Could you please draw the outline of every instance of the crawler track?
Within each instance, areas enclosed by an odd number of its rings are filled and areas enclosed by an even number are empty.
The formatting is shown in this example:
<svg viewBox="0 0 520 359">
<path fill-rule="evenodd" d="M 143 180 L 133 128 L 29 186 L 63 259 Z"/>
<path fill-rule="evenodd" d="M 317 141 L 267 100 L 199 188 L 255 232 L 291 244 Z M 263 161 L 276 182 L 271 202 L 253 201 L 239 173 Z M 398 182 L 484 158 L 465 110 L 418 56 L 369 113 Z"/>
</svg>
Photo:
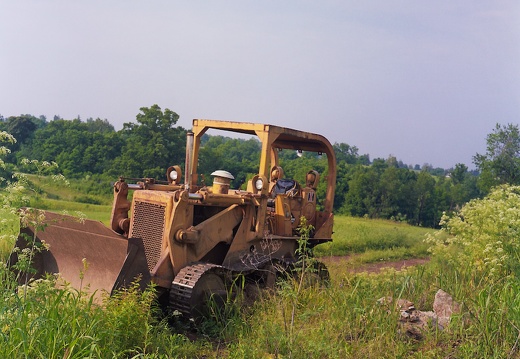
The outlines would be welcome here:
<svg viewBox="0 0 520 359">
<path fill-rule="evenodd" d="M 196 291 L 196 287 L 200 282 L 201 278 L 210 274 L 216 275 L 222 279 L 224 279 L 226 270 L 224 267 L 214 264 L 208 263 L 196 263 L 198 264 L 189 265 L 181 269 L 173 281 L 170 291 L 170 296 L 169 303 L 172 310 L 177 310 L 183 314 L 188 315 L 193 315 L 193 308 L 204 298 L 199 298 L 200 294 Z"/>
<path fill-rule="evenodd" d="M 229 295 L 234 295 L 233 288 L 233 279 L 240 275 L 245 275 L 247 283 L 252 284 L 260 288 L 268 288 L 272 289 L 275 287 L 276 279 L 280 275 L 285 276 L 292 272 L 297 273 L 292 262 L 281 262 L 272 263 L 264 263 L 261 268 L 245 272 L 232 270 L 223 266 L 210 263 L 195 263 L 182 268 L 173 281 L 169 296 L 169 304 L 170 310 L 179 312 L 186 316 L 195 318 L 202 314 L 209 299 L 213 298 L 218 305 L 225 305 Z M 329 282 L 329 275 L 325 265 L 322 263 L 318 263 L 315 269 L 318 282 L 319 281 Z"/>
</svg>

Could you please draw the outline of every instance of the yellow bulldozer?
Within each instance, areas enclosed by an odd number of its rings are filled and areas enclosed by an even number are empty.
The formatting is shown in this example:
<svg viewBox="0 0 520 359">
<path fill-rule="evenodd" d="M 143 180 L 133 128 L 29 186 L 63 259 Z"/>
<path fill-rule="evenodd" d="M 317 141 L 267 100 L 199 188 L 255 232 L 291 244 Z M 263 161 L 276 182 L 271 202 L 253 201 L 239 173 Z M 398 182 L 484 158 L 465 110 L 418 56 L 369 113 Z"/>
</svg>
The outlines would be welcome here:
<svg viewBox="0 0 520 359">
<path fill-rule="evenodd" d="M 110 227 L 96 221 L 89 220 L 79 222 L 60 214 L 45 212 L 45 229 L 37 231 L 32 225 L 23 228 L 15 246 L 21 249 L 26 248 L 33 241 L 45 243 L 46 249 L 33 255 L 33 265 L 35 272 L 28 274 L 32 280 L 48 273 L 59 273 L 61 278 L 77 288 L 87 288 L 94 293 L 111 293 L 138 281 L 142 289 L 153 282 L 159 295 L 169 308 L 187 315 L 195 315 L 210 296 L 225 295 L 230 282 L 239 275 L 264 286 L 271 285 L 280 268 L 287 268 L 298 261 L 298 229 L 302 220 L 312 227 L 307 240 L 309 247 L 332 240 L 333 226 L 333 203 L 336 180 L 336 164 L 333 148 L 327 139 L 319 135 L 272 125 L 196 119 L 187 135 L 186 156 L 184 173 L 177 164 L 166 170 L 167 181 L 144 179 L 130 183 L 122 177 L 114 185 L 114 196 Z M 232 174 L 223 169 L 214 169 L 212 185 L 205 185 L 197 172 L 201 138 L 210 128 L 258 137 L 261 149 L 258 171 L 247 183 L 247 188 L 231 189 Z M 309 167 L 304 184 L 285 176 L 279 161 L 279 151 L 284 149 L 314 152 L 326 156 L 328 173 L 321 174 Z M 320 178 L 326 183 L 325 198 L 318 198 L 317 189 Z M 11 266 L 18 261 L 18 252 L 14 251 L 10 259 Z M 129 200 L 129 190 L 134 192 Z M 320 266 L 320 272 L 327 269 Z"/>
</svg>

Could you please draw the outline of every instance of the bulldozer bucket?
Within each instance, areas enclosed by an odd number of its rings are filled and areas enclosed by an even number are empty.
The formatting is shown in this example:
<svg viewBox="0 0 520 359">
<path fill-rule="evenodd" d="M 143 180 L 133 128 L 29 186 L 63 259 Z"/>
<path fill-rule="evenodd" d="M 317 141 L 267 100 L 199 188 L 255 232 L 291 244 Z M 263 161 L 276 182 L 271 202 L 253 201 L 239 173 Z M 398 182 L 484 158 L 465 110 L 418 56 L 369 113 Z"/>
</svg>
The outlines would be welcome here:
<svg viewBox="0 0 520 359">
<path fill-rule="evenodd" d="M 34 227 L 27 227 L 22 229 L 15 245 L 18 249 L 12 252 L 9 262 L 11 267 L 16 268 L 15 264 L 19 262 L 19 252 L 25 248 L 32 248 L 34 243 L 43 243 L 46 248 L 40 251 L 34 251 L 32 258 L 32 267 L 36 273 L 18 271 L 19 277 L 19 284 L 27 283 L 28 279 L 39 279 L 47 273 L 53 274 L 59 273 L 59 281 L 63 280 L 68 283 L 74 288 L 94 293 L 96 298 L 100 298 L 103 292 L 110 294 L 115 290 L 127 286 L 139 278 L 140 286 L 144 289 L 150 280 L 150 275 L 147 265 L 142 241 L 135 239 L 127 239 L 120 236 L 105 226 L 101 222 L 89 220 L 80 223 L 75 217 L 56 214 L 51 212 L 45 212 L 45 229 L 35 233 Z"/>
</svg>

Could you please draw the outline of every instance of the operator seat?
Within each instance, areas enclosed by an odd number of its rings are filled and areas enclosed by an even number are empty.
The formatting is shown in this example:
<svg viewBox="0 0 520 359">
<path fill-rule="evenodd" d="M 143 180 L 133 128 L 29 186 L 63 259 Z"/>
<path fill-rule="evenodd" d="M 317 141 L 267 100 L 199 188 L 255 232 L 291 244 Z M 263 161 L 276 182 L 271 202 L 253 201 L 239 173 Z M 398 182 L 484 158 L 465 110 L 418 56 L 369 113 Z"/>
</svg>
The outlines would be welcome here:
<svg viewBox="0 0 520 359">
<path fill-rule="evenodd" d="M 273 166 L 271 172 L 271 176 L 269 188 L 269 197 L 274 199 L 278 194 L 286 194 L 290 196 L 294 196 L 298 194 L 299 186 L 297 182 L 292 179 L 288 179 L 284 178 L 284 173 L 283 169 L 279 166 Z"/>
<path fill-rule="evenodd" d="M 273 166 L 270 173 L 269 192 L 269 197 L 274 197 L 272 194 L 274 186 L 275 186 L 278 180 L 284 178 L 284 172 L 282 168 L 282 167 L 276 165 L 274 166 Z"/>
<path fill-rule="evenodd" d="M 316 190 L 318 186 L 320 176 L 318 172 L 314 170 L 310 170 L 306 176 L 306 186 L 302 190 L 302 210 L 301 214 L 307 219 L 307 223 L 311 225 L 315 226 L 316 222 L 316 207 L 317 201 Z"/>
<path fill-rule="evenodd" d="M 274 166 L 271 170 L 271 175 L 269 189 L 269 196 L 267 200 L 267 209 L 274 221 L 271 227 L 271 233 L 284 236 L 288 236 L 295 235 L 300 222 L 301 210 L 301 188 L 296 180 L 284 178 L 283 169 L 279 166 Z"/>
</svg>

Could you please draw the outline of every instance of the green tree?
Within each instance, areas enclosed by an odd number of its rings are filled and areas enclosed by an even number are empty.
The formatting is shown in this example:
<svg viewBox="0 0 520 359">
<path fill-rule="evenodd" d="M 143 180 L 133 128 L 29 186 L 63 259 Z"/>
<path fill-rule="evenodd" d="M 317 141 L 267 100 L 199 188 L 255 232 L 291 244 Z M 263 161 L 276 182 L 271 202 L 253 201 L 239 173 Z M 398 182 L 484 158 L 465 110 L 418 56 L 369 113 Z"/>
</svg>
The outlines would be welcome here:
<svg viewBox="0 0 520 359">
<path fill-rule="evenodd" d="M 17 143 L 13 146 L 12 150 L 17 150 L 21 144 L 27 141 L 33 134 L 37 127 L 36 121 L 40 121 L 33 116 L 29 115 L 22 115 L 20 116 L 12 116 L 6 119 L 6 131 L 17 139 Z"/>
<path fill-rule="evenodd" d="M 377 187 L 379 180 L 377 172 L 372 166 L 368 167 L 357 165 L 350 176 L 350 180 L 348 182 L 348 191 L 345 195 L 345 197 L 341 211 L 356 216 L 362 216 L 367 215 L 373 217 L 377 211 L 378 195 L 375 190 Z"/>
<path fill-rule="evenodd" d="M 344 162 L 348 164 L 360 164 L 369 165 L 369 157 L 367 154 L 363 155 L 358 155 L 358 148 L 355 146 L 351 146 L 345 143 L 335 143 L 333 146 L 337 162 L 340 163 Z"/>
<path fill-rule="evenodd" d="M 416 184 L 417 202 L 416 219 L 414 224 L 432 227 L 437 225 L 436 221 L 435 204 L 435 188 L 436 182 L 433 176 L 426 171 L 421 171 L 418 175 Z"/>
<path fill-rule="evenodd" d="M 92 132 L 107 133 L 115 132 L 113 125 L 109 123 L 108 119 L 104 119 L 96 118 L 95 120 L 91 118 L 86 119 L 87 129 Z"/>
<path fill-rule="evenodd" d="M 377 217 L 381 218 L 410 219 L 414 217 L 416 206 L 416 202 L 415 185 L 417 178 L 415 173 L 404 168 L 397 168 L 397 161 L 392 161 L 390 166 L 386 168 L 379 178 L 378 191 L 378 195 L 380 199 L 378 202 Z"/>
<path fill-rule="evenodd" d="M 41 161 L 45 159 L 59 163 L 62 172 L 68 177 L 78 177 L 84 174 L 103 174 L 121 152 L 122 142 L 120 137 L 115 131 L 109 132 L 101 132 L 93 130 L 90 123 L 85 123 L 78 119 L 70 120 L 59 119 L 50 122 L 46 126 L 36 130 L 32 139 L 23 145 L 16 155 L 19 163 L 24 158 L 29 158 Z"/>
<path fill-rule="evenodd" d="M 184 163 L 185 157 L 186 130 L 181 127 L 175 127 L 179 117 L 178 113 L 166 108 L 164 111 L 155 103 L 152 107 L 142 107 L 136 118 L 137 123 L 125 123 L 121 132 L 121 137 L 124 142 L 121 155 L 115 160 L 110 172 L 114 175 L 121 175 L 129 177 L 150 177 L 163 179 L 167 168 L 171 165 Z"/>
<path fill-rule="evenodd" d="M 501 125 L 497 123 L 492 133 L 488 134 L 487 139 L 487 148 L 485 154 L 477 154 L 472 158 L 481 173 L 479 184 L 483 191 L 488 192 L 491 187 L 501 184 L 512 184 L 510 185 L 520 184 L 520 133 L 518 125 L 509 124 L 505 125 Z"/>
<path fill-rule="evenodd" d="M 335 193 L 334 200 L 334 209 L 338 212 L 344 212 L 344 207 L 343 209 L 346 194 L 349 190 L 349 185 L 348 183 L 353 166 L 349 165 L 345 162 L 338 162 L 336 168 L 337 174 L 336 172 L 337 177 Z"/>
<path fill-rule="evenodd" d="M 451 172 L 450 176 L 452 183 L 450 190 L 450 194 L 451 200 L 450 209 L 459 209 L 466 203 L 470 200 L 479 197 L 480 193 L 477 186 L 477 178 L 469 172 L 467 166 L 459 163 L 455 167 Z"/>
<path fill-rule="evenodd" d="M 457 164 L 456 164 L 454 169 L 451 171 L 451 175 L 450 175 L 454 184 L 458 184 L 463 183 L 465 179 L 468 172 L 468 168 L 465 164 L 459 163 Z"/>
<path fill-rule="evenodd" d="M 251 138 L 247 140 L 241 139 L 234 139 L 229 137 L 219 136 L 204 136 L 204 140 L 199 153 L 199 167 L 198 172 L 203 175 L 206 180 L 210 177 L 210 174 L 216 170 L 225 170 L 231 173 L 235 178 L 231 186 L 237 189 L 246 183 L 248 176 L 252 176 L 258 172 L 260 153 L 260 142 L 255 138 Z M 205 184 L 212 184 L 208 182 Z"/>
</svg>

